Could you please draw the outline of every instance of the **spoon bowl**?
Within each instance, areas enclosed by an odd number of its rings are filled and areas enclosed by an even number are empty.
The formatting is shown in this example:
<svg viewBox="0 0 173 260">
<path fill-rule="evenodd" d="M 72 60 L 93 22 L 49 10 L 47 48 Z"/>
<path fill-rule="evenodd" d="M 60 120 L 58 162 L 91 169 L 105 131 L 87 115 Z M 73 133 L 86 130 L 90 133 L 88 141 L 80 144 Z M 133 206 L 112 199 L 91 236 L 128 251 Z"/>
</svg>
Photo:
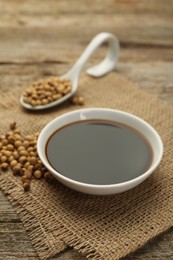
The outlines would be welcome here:
<svg viewBox="0 0 173 260">
<path fill-rule="evenodd" d="M 72 88 L 72 91 L 69 93 L 65 95 L 61 98 L 57 100 L 52 102 L 45 105 L 33 106 L 25 102 L 24 103 L 24 98 L 22 95 L 20 98 L 20 104 L 25 108 L 29 110 L 42 110 L 51 108 L 55 106 L 59 105 L 69 99 L 73 96 L 75 92 L 74 92 Z"/>
<path fill-rule="evenodd" d="M 98 77 L 102 76 L 115 69 L 116 66 L 118 62 L 119 54 L 119 44 L 118 40 L 115 35 L 114 35 L 110 33 L 100 33 L 94 37 L 82 54 L 72 68 L 65 74 L 59 77 L 60 79 L 64 80 L 66 79 L 71 81 L 71 88 L 72 86 L 71 92 L 68 93 L 59 99 L 45 105 L 33 106 L 29 104 L 24 101 L 24 97 L 23 94 L 20 98 L 20 104 L 25 108 L 31 110 L 39 110 L 48 109 L 58 105 L 64 102 L 72 97 L 75 93 L 77 91 L 79 79 L 80 74 L 89 58 L 98 47 L 104 43 L 108 43 L 108 51 L 106 56 L 102 62 L 95 66 L 90 68 L 87 70 L 87 74 L 91 76 Z"/>
</svg>

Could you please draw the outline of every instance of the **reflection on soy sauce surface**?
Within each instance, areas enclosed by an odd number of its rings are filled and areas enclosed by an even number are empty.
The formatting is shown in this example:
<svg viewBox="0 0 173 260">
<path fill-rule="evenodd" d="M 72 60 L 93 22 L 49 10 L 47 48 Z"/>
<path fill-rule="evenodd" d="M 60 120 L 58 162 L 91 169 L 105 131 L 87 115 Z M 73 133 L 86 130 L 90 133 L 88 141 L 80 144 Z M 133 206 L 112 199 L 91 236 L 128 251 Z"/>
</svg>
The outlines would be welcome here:
<svg viewBox="0 0 173 260">
<path fill-rule="evenodd" d="M 113 121 L 93 119 L 94 120 L 84 120 L 75 122 L 64 126 L 53 133 L 50 137 L 46 146 L 46 152 L 47 158 L 52 167 L 61 174 L 74 180 L 85 183 L 102 185 L 119 183 L 127 181 L 139 176 L 145 172 L 149 167 L 152 161 L 152 150 L 149 144 L 142 134 L 129 126 Z"/>
</svg>

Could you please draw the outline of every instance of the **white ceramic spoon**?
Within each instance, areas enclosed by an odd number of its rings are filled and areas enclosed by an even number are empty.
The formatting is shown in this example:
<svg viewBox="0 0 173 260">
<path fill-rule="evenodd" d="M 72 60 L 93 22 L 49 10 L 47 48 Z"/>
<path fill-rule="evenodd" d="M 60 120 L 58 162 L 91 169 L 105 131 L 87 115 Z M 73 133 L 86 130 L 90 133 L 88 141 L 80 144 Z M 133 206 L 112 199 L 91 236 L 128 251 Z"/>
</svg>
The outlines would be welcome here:
<svg viewBox="0 0 173 260">
<path fill-rule="evenodd" d="M 84 67 L 84 66 L 90 57 L 97 48 L 104 43 L 108 43 L 108 51 L 106 56 L 102 62 L 95 66 L 90 68 L 87 70 L 87 74 L 92 75 L 90 76 L 98 77 L 102 76 L 111 71 L 114 70 L 117 64 L 119 56 L 119 44 L 118 40 L 113 34 L 104 32 L 95 36 L 86 48 L 82 54 L 72 68 L 67 73 L 60 77 L 60 79 L 66 79 L 70 80 L 72 85 L 72 89 L 71 92 L 65 95 L 61 98 L 48 104 L 44 105 L 36 106 L 32 106 L 29 104 L 24 102 L 23 96 L 20 97 L 20 102 L 23 107 L 30 110 L 38 110 L 47 109 L 55 106 L 60 104 L 68 99 L 72 97 L 77 90 L 80 73 Z"/>
</svg>

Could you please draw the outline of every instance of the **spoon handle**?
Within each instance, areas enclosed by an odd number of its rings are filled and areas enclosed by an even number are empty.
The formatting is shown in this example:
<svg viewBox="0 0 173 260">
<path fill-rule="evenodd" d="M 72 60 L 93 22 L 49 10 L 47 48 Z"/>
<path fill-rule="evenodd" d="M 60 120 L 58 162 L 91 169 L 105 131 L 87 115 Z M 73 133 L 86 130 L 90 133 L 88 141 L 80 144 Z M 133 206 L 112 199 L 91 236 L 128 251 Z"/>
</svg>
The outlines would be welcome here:
<svg viewBox="0 0 173 260">
<path fill-rule="evenodd" d="M 87 70 L 87 74 L 92 75 L 90 76 L 98 77 L 102 76 L 115 69 L 118 62 L 120 49 L 119 42 L 116 36 L 110 33 L 99 33 L 93 40 L 93 47 L 91 44 L 91 49 L 93 48 L 93 52 L 102 44 L 104 43 L 108 43 L 108 51 L 106 56 L 104 60 L 100 63 L 99 64 L 92 67 Z M 92 54 L 91 52 L 90 56 Z"/>
<path fill-rule="evenodd" d="M 119 46 L 119 42 L 115 35 L 114 35 L 110 33 L 103 32 L 95 36 L 91 41 L 77 61 L 72 68 L 69 73 L 75 75 L 78 79 L 80 73 L 84 67 L 84 66 L 90 57 L 97 48 L 104 43 L 108 43 L 108 51 L 106 55 L 106 56 L 102 62 L 92 67 L 87 70 L 87 74 L 92 75 L 90 76 L 98 77 L 102 76 L 111 71 L 116 67 L 118 61 L 120 48 Z"/>
</svg>

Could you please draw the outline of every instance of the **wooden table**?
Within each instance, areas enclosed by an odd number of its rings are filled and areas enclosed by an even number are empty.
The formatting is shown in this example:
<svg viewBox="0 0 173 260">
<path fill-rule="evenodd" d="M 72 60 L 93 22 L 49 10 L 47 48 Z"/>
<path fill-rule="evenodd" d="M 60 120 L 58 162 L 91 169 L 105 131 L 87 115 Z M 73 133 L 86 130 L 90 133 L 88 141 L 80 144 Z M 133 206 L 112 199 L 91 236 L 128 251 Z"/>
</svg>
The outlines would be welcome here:
<svg viewBox="0 0 173 260">
<path fill-rule="evenodd" d="M 173 0 L 152 0 L 148 1 L 142 0 L 68 0 L 32 0 L 28 1 L 16 0 L 0 0 L 0 83 L 1 91 L 16 84 L 20 86 L 25 86 L 34 81 L 42 77 L 53 75 L 62 74 L 67 71 L 78 57 L 91 38 L 96 34 L 102 31 L 108 31 L 116 34 L 120 40 L 121 46 L 121 54 L 118 72 L 127 78 L 139 84 L 139 86 L 156 95 L 170 103 L 173 103 L 173 78 L 172 74 L 173 66 Z M 36 252 L 32 246 L 21 222 L 14 210 L 2 193 L 0 193 L 0 259 L 7 260 L 27 259 L 34 260 L 38 259 Z M 173 259 L 173 228 L 152 241 L 136 252 L 125 258 L 126 260 L 135 259 Z M 70 249 L 60 255 L 51 259 L 70 259 L 81 260 L 86 258 Z M 98 62 L 103 55 L 104 51 L 102 48 L 89 63 Z"/>
</svg>

